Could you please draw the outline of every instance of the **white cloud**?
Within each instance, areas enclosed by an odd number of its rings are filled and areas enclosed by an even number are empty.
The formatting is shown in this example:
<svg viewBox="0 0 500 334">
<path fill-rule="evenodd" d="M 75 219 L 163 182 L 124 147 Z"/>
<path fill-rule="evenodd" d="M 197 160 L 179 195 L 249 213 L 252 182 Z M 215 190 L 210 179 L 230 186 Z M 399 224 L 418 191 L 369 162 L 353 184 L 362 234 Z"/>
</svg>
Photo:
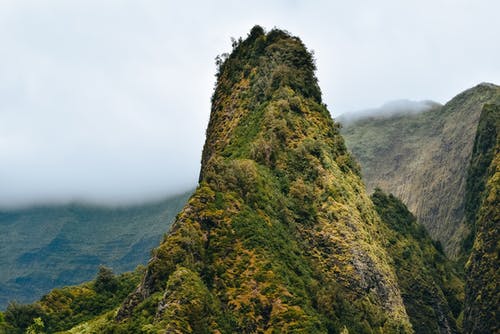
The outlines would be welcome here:
<svg viewBox="0 0 500 334">
<path fill-rule="evenodd" d="M 496 41 L 500 25 L 495 16 L 500 9 L 497 1 L 303 1 L 144 1 L 1 1 L 0 6 L 0 195 L 0 205 L 21 204 L 37 201 L 81 198 L 109 202 L 133 201 L 181 190 L 196 183 L 202 146 L 210 108 L 210 98 L 214 82 L 214 56 L 230 50 L 230 37 L 245 36 L 254 23 L 269 28 L 277 26 L 298 35 L 316 53 L 319 77 L 325 100 L 334 114 L 383 104 L 387 100 L 406 98 L 417 100 L 429 99 L 444 102 L 457 93 L 482 81 L 500 83 L 500 46 Z"/>
</svg>

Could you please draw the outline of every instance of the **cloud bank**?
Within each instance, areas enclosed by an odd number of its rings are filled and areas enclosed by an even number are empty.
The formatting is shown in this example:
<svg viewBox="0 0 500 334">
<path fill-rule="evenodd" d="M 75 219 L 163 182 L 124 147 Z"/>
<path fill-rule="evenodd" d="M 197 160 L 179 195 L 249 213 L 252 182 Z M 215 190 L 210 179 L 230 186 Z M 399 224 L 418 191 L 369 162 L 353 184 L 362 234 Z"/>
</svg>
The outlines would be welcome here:
<svg viewBox="0 0 500 334">
<path fill-rule="evenodd" d="M 364 119 L 372 117 L 378 118 L 395 116 L 396 115 L 405 115 L 417 114 L 442 105 L 431 100 L 417 101 L 402 99 L 397 100 L 387 102 L 378 108 L 373 108 L 344 113 L 336 117 L 336 120 L 344 125 L 348 125 L 361 119 Z"/>
<path fill-rule="evenodd" d="M 457 93 L 482 81 L 500 83 L 500 44 L 495 42 L 500 26 L 496 16 L 500 9 L 499 1 L 380 1 L 375 3 L 335 1 L 254 1 L 250 2 L 220 1 L 77 1 L 48 0 L 42 1 L 7 1 L 0 2 L 0 176 L 0 206 L 26 205 L 35 202 L 62 202 L 81 199 L 104 203 L 118 203 L 140 201 L 180 191 L 196 185 L 205 130 L 208 120 L 215 73 L 214 57 L 231 49 L 230 37 L 245 36 L 255 23 L 270 29 L 275 26 L 286 29 L 302 38 L 306 45 L 316 52 L 319 78 L 326 102 L 335 115 L 348 110 L 359 110 L 398 98 L 417 100 L 428 99 L 444 102 Z"/>
</svg>

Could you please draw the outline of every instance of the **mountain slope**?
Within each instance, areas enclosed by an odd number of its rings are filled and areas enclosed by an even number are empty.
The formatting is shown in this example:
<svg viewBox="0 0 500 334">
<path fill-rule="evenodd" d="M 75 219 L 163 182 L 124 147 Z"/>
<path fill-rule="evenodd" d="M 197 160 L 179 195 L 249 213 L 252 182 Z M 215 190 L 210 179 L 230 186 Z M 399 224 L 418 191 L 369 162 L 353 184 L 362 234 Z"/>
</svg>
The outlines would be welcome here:
<svg viewBox="0 0 500 334">
<path fill-rule="evenodd" d="M 315 66 L 311 55 L 299 39 L 277 28 L 267 33 L 256 25 L 246 39 L 235 42 L 233 52 L 218 59 L 219 69 L 202 161 L 200 184 L 161 243 L 153 252 L 140 283 L 114 312 L 92 313 L 95 317 L 72 328 L 53 321 L 50 314 L 42 314 L 36 325 L 45 318 L 52 328 L 67 329 L 67 333 L 359 333 L 456 333 L 462 282 L 450 265 L 403 205 L 393 197 L 379 193 L 371 199 L 366 193 L 357 164 L 348 153 L 336 124 L 323 103 L 314 73 Z M 73 319 L 87 314 L 96 307 L 90 302 Z M 45 297 L 34 306 L 44 303 Z"/>
<path fill-rule="evenodd" d="M 374 118 L 357 121 L 344 129 L 347 143 L 362 162 L 364 172 L 371 186 L 380 185 L 406 196 L 406 200 L 418 208 L 417 213 L 427 219 L 427 227 L 433 237 L 442 241 L 448 248 L 448 253 L 459 260 L 458 265 L 465 265 L 465 298 L 463 306 L 463 329 L 465 333 L 498 333 L 500 290 L 498 286 L 499 269 L 498 262 L 500 236 L 498 226 L 500 219 L 499 143 L 500 123 L 500 87 L 490 84 L 481 84 L 459 95 L 444 106 L 416 115 L 402 115 L 385 118 Z"/>
<path fill-rule="evenodd" d="M 483 107 L 474 146 L 467 182 L 468 187 L 466 212 L 472 232 L 469 240 L 473 240 L 473 245 L 466 268 L 467 277 L 466 282 L 466 297 L 464 313 L 464 329 L 466 333 L 497 333 L 500 329 L 500 289 L 498 285 L 500 274 L 499 264 L 500 244 L 500 233 L 499 229 L 500 215 L 500 104 L 490 104 Z"/>
<path fill-rule="evenodd" d="M 185 203 L 191 192 L 156 202 L 142 205 L 111 208 L 78 204 L 51 206 L 44 206 L 22 209 L 0 211 L 0 309 L 4 309 L 9 301 L 30 302 L 37 299 L 55 287 L 76 284 L 89 280 L 94 276 L 100 263 L 112 267 L 118 272 L 131 271 L 137 265 L 146 262 L 151 248 L 157 244 L 175 216 Z"/>
<path fill-rule="evenodd" d="M 147 328 L 161 329 L 167 332 L 199 332 L 212 331 L 249 333 L 277 330 L 316 333 L 348 331 L 365 332 L 380 330 L 387 332 L 412 332 L 388 255 L 382 247 L 382 238 L 377 231 L 382 224 L 364 190 L 356 165 L 349 156 L 337 128 L 323 104 L 315 76 L 312 58 L 299 39 L 279 30 L 264 33 L 260 27 L 255 27 L 246 40 L 239 41 L 231 54 L 221 62 L 203 154 L 199 187 L 179 216 L 170 233 L 154 252 L 141 285 L 125 302 L 118 314 L 118 329 L 141 333 Z"/>
<path fill-rule="evenodd" d="M 462 247 L 462 242 L 469 232 L 465 216 L 467 170 L 472 153 L 472 149 L 483 104 L 500 100 L 500 87 L 490 84 L 481 84 L 460 94 L 441 107 L 437 106 L 421 113 L 408 115 L 397 115 L 389 117 L 362 119 L 346 126 L 342 131 L 349 148 L 362 165 L 362 171 L 369 191 L 377 187 L 394 194 L 404 202 L 426 228 L 434 239 L 442 243 L 447 254 L 453 258 L 459 257 Z"/>
<path fill-rule="evenodd" d="M 429 236 L 424 227 L 419 224 L 403 203 L 392 195 L 386 195 L 380 189 L 376 189 L 371 197 L 376 209 L 383 221 L 388 227 L 386 247 L 393 260 L 404 303 L 414 330 L 418 333 L 455 333 L 459 331 L 456 320 L 459 316 L 462 309 L 464 285 L 460 268 L 450 262 Z"/>
</svg>

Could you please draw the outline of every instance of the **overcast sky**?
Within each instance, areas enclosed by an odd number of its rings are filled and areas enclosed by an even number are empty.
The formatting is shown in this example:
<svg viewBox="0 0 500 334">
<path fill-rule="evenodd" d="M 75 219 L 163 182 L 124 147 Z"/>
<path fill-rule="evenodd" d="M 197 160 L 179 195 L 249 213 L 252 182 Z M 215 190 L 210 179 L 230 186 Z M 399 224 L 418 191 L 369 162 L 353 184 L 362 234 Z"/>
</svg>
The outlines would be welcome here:
<svg viewBox="0 0 500 334">
<path fill-rule="evenodd" d="M 483 81 L 500 84 L 500 1 L 463 0 L 375 1 L 161 1 L 88 0 L 82 1 L 0 0 L 0 206 L 79 200 L 109 203 L 133 202 L 161 196 L 195 186 L 215 78 L 214 56 L 230 50 L 230 37 L 245 37 L 252 25 L 259 24 L 268 29 L 277 26 L 299 36 L 316 55 L 320 84 L 325 100 L 334 116 L 343 112 L 380 106 L 387 101 L 401 99 L 446 101 L 461 91 Z"/>
</svg>

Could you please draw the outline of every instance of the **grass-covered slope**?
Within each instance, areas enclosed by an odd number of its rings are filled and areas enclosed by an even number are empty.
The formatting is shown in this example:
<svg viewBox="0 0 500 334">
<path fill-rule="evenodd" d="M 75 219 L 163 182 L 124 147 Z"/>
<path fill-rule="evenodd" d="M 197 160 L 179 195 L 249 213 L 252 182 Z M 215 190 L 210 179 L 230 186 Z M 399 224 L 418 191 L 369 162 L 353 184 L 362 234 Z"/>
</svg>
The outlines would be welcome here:
<svg viewBox="0 0 500 334">
<path fill-rule="evenodd" d="M 92 279 L 100 264 L 112 267 L 117 273 L 133 270 L 136 265 L 145 263 L 149 257 L 151 249 L 156 246 L 176 215 L 186 202 L 191 192 L 157 202 L 141 205 L 111 208 L 79 204 L 52 206 L 44 206 L 14 210 L 0 210 L 0 309 L 5 309 L 9 301 L 32 302 L 55 287 L 78 284 Z"/>
<path fill-rule="evenodd" d="M 469 259 L 466 265 L 466 297 L 464 315 L 464 328 L 466 333 L 498 333 L 500 329 L 500 289 L 499 285 L 500 273 L 499 265 L 500 243 L 500 233 L 499 229 L 500 217 L 500 104 L 484 105 L 479 123 L 467 180 L 468 198 L 466 209 L 467 216 L 472 232 L 469 240 L 473 243 Z"/>
<path fill-rule="evenodd" d="M 370 333 L 374 332 L 397 333 L 412 332 L 389 256 L 383 246 L 382 223 L 366 193 L 356 165 L 347 152 L 337 127 L 323 103 L 314 73 L 314 60 L 299 39 L 279 30 L 273 30 L 266 34 L 260 27 L 254 27 L 247 39 L 236 42 L 232 53 L 221 58 L 203 156 L 199 187 L 179 215 L 170 232 L 156 249 L 137 290 L 125 300 L 114 323 L 90 322 L 96 332 L 132 333 L 202 333 L 209 332 L 232 333 L 277 332 L 319 333 Z"/>
<path fill-rule="evenodd" d="M 385 232 L 387 236 L 386 247 L 394 261 L 393 265 L 396 271 L 405 306 L 414 330 L 418 333 L 457 333 L 460 329 L 456 322 L 462 310 L 464 286 L 461 269 L 447 259 L 439 245 L 432 240 L 425 229 L 408 210 L 403 203 L 392 195 L 387 195 L 377 188 L 371 197 L 377 211 L 389 230 Z"/>
<path fill-rule="evenodd" d="M 484 104 L 500 100 L 500 87 L 492 84 L 481 84 L 458 95 L 443 106 L 438 106 L 417 114 L 403 114 L 384 117 L 362 119 L 345 126 L 342 132 L 347 145 L 362 166 L 362 172 L 369 191 L 377 187 L 394 194 L 403 201 L 427 229 L 432 237 L 442 243 L 447 254 L 452 257 L 457 257 L 460 253 L 463 239 L 469 232 L 469 226 L 466 222 L 465 213 L 467 172 L 472 153 L 473 144 L 482 108 Z"/>
</svg>

